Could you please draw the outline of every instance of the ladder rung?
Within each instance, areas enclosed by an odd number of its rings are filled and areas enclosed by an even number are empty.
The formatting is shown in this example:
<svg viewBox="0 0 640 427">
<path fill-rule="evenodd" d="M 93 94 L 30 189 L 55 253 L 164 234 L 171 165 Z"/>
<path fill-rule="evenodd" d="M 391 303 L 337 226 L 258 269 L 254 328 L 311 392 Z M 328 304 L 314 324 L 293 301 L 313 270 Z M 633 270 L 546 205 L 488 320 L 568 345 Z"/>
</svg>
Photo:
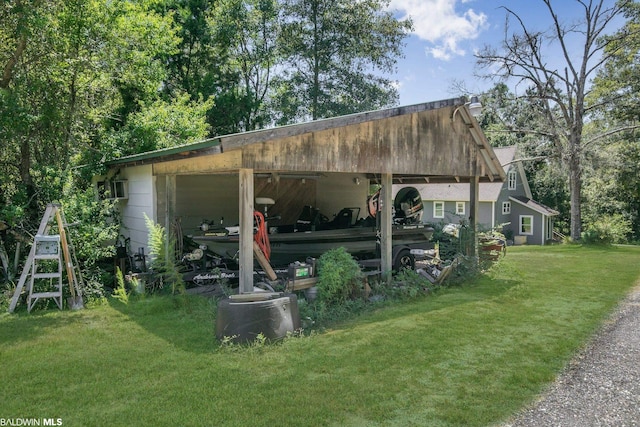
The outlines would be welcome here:
<svg viewBox="0 0 640 427">
<path fill-rule="evenodd" d="M 37 234 L 34 238 L 34 242 L 38 243 L 39 242 L 51 242 L 53 243 L 60 242 L 60 235 L 45 235 Z"/>
<path fill-rule="evenodd" d="M 32 293 L 29 298 L 31 299 L 40 298 L 44 298 L 61 297 L 62 295 L 62 291 L 59 291 L 55 292 L 48 292 Z"/>
<path fill-rule="evenodd" d="M 57 272 L 53 272 L 49 273 L 37 273 L 33 275 L 33 278 L 36 279 L 46 279 L 59 278 L 61 277 L 61 273 Z"/>
<path fill-rule="evenodd" d="M 34 255 L 34 259 L 37 260 L 56 260 L 60 258 L 60 255 L 58 254 L 48 254 L 44 255 L 43 254 L 39 255 Z"/>
</svg>

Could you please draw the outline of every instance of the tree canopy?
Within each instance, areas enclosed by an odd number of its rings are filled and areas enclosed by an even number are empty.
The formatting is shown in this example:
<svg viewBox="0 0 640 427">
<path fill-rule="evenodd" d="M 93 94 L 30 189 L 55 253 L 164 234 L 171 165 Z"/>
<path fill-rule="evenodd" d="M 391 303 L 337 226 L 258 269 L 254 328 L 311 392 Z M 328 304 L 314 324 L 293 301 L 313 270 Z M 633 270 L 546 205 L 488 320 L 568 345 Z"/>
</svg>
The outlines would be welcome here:
<svg viewBox="0 0 640 427">
<path fill-rule="evenodd" d="M 283 124 L 308 119 L 313 120 L 357 112 L 377 109 L 397 103 L 397 92 L 391 80 L 374 72 L 378 70 L 387 73 L 393 72 L 397 57 L 402 55 L 402 41 L 412 26 L 410 20 L 398 21 L 385 8 L 389 1 L 375 0 L 352 1 L 348 0 L 285 0 L 283 4 L 282 13 L 283 17 L 279 40 L 279 47 L 287 67 L 278 79 L 278 91 L 274 97 L 278 112 L 278 122 Z"/>
<path fill-rule="evenodd" d="M 390 106 L 397 104 L 397 94 L 388 75 L 402 51 L 403 41 L 411 27 L 410 21 L 398 21 L 386 9 L 386 0 L 345 1 L 339 0 L 12 0 L 0 4 L 0 214 L 4 218 L 37 217 L 46 203 L 60 198 L 66 185 L 75 185 L 82 190 L 106 159 L 187 143 L 217 135 L 251 130 L 267 126 Z"/>
<path fill-rule="evenodd" d="M 567 22 L 560 17 L 551 0 L 540 0 L 548 15 L 550 27 L 546 30 L 535 30 L 528 27 L 524 19 L 508 7 L 503 7 L 507 14 L 505 26 L 505 37 L 500 47 L 487 46 L 476 55 L 479 66 L 493 70 L 491 74 L 502 80 L 515 79 L 526 88 L 523 95 L 537 111 L 535 131 L 539 138 L 539 145 L 549 156 L 560 160 L 566 171 L 569 184 L 571 219 L 570 237 L 576 241 L 581 238 L 582 224 L 582 194 L 584 162 L 588 148 L 585 142 L 585 123 L 597 105 L 590 103 L 591 81 L 617 51 L 612 40 L 604 37 L 612 28 L 612 23 L 633 0 L 619 0 L 615 5 L 603 0 L 587 2 L 576 0 L 574 5 L 581 15 L 580 22 Z M 511 19 L 515 20 L 515 30 L 512 26 Z M 571 46 L 580 46 L 577 50 Z"/>
</svg>

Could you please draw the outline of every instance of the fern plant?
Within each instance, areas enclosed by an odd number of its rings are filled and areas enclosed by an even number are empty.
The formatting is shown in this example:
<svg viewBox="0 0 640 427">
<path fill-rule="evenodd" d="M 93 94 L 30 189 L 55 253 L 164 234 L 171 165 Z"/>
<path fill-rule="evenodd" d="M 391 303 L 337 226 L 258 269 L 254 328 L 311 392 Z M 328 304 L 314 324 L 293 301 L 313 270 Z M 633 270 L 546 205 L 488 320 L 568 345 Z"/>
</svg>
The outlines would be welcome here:
<svg viewBox="0 0 640 427">
<path fill-rule="evenodd" d="M 129 294 L 126 289 L 124 278 L 122 272 L 120 268 L 116 267 L 116 279 L 117 285 L 113 293 L 113 297 L 123 303 L 128 305 L 129 298 Z"/>
<path fill-rule="evenodd" d="M 165 229 L 145 215 L 145 220 L 149 235 L 148 241 L 151 263 L 151 269 L 157 275 L 157 279 L 160 280 L 162 288 L 166 284 L 171 285 L 171 294 L 184 293 L 185 285 L 175 259 L 175 239 L 167 236 Z"/>
</svg>

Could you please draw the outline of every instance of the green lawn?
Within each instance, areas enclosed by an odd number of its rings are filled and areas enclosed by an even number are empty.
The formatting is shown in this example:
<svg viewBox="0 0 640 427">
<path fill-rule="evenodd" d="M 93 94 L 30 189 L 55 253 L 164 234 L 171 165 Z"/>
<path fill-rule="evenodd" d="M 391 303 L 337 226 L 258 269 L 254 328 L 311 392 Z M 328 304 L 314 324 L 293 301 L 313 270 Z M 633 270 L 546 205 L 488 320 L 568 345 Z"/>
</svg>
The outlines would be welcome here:
<svg viewBox="0 0 640 427">
<path fill-rule="evenodd" d="M 0 314 L 0 382 L 2 389 L 0 420 L 27 418 L 60 418 L 65 426 L 208 426 L 482 426 L 500 423 L 536 398 L 640 278 L 640 247 L 587 248 L 575 246 L 509 248 L 507 256 L 491 273 L 463 286 L 448 288 L 411 303 L 382 308 L 320 334 L 288 340 L 276 346 L 220 347 L 214 337 L 213 304 L 202 298 L 150 298 L 125 305 L 117 301 L 75 312 L 51 310 L 27 314 L 22 307 L 17 314 Z"/>
</svg>

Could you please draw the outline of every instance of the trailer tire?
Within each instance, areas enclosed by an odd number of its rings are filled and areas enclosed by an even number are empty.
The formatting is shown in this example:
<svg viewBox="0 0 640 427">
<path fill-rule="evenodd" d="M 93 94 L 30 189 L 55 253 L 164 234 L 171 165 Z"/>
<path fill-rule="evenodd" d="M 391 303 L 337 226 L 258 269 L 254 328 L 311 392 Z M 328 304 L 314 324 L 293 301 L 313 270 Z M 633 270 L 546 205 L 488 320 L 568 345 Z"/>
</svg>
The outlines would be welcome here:
<svg viewBox="0 0 640 427">
<path fill-rule="evenodd" d="M 415 257 L 411 254 L 410 250 L 405 248 L 399 251 L 394 258 L 393 267 L 394 271 L 398 272 L 404 269 L 408 269 L 413 270 L 415 269 Z"/>
</svg>

